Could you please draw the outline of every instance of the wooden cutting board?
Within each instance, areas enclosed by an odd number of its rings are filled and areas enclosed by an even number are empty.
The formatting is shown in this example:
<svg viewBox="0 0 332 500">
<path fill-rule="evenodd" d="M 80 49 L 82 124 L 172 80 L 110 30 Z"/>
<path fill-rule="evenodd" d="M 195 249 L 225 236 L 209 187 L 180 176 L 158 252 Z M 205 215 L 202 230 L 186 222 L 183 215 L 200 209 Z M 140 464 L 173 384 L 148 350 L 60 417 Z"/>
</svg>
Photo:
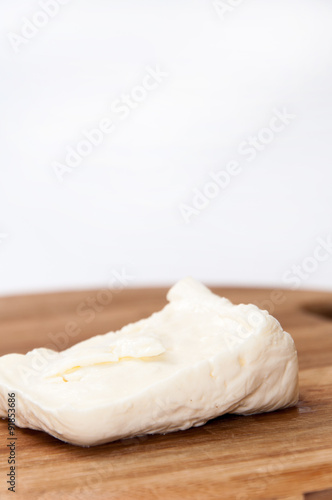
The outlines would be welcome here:
<svg viewBox="0 0 332 500">
<path fill-rule="evenodd" d="M 0 498 L 49 499 L 99 499 L 104 500 L 168 499 L 230 499 L 234 500 L 311 499 L 332 500 L 332 293 L 293 291 L 276 291 L 265 289 L 215 288 L 216 292 L 235 302 L 254 303 L 275 315 L 285 329 L 291 333 L 298 349 L 300 372 L 300 401 L 296 407 L 271 413 L 251 416 L 224 416 L 209 422 L 205 426 L 171 434 L 140 437 L 90 448 L 81 448 L 66 444 L 42 432 L 17 428 L 17 472 L 16 493 L 6 493 L 6 475 L 8 471 L 6 441 L 8 434 L 7 421 L 0 421 L 1 466 L 0 471 Z M 104 333 L 147 316 L 165 306 L 166 289 L 139 289 L 133 290 L 72 292 L 0 298 L 1 355 L 12 352 L 24 353 L 30 349 L 56 343 L 60 347 L 65 347 L 96 334 Z M 81 332 L 73 338 L 73 321 Z"/>
</svg>

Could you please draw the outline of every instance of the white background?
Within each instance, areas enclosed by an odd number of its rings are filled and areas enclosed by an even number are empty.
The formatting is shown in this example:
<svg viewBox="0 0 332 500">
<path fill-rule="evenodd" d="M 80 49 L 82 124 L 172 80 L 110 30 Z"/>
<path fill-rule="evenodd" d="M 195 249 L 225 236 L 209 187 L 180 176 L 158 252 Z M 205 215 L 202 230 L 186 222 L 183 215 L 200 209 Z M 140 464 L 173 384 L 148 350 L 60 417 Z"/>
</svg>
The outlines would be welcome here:
<svg viewBox="0 0 332 500">
<path fill-rule="evenodd" d="M 170 284 L 188 274 L 211 284 L 291 286 L 284 275 L 315 253 L 319 238 L 332 236 L 331 169 L 332 95 L 332 3 L 327 0 L 246 0 L 222 15 L 211 0 L 134 0 L 72 0 L 14 52 L 9 33 L 20 35 L 26 19 L 32 20 L 41 9 L 37 0 L 0 0 L 0 50 L 1 60 L 0 93 L 1 116 L 0 127 L 0 294 L 106 286 L 114 270 L 126 270 L 133 278 L 129 285 Z M 55 161 L 64 162 L 67 146 L 75 147 L 84 137 L 82 131 L 96 127 L 103 116 L 115 121 L 115 131 L 60 182 L 53 167 Z M 193 190 L 205 188 L 210 171 L 224 170 L 231 159 L 239 162 L 242 171 L 202 210 L 186 223 L 180 211 L 181 204 L 192 204 Z M 149 92 L 145 100 L 123 121 L 111 109 L 111 103 L 140 84 L 149 68 L 158 66 L 168 74 L 156 89 Z M 240 144 L 269 125 L 274 109 L 285 109 L 296 117 L 250 162 L 238 149 Z M 332 288 L 332 255 L 316 264 L 300 283 L 301 288 Z"/>
</svg>

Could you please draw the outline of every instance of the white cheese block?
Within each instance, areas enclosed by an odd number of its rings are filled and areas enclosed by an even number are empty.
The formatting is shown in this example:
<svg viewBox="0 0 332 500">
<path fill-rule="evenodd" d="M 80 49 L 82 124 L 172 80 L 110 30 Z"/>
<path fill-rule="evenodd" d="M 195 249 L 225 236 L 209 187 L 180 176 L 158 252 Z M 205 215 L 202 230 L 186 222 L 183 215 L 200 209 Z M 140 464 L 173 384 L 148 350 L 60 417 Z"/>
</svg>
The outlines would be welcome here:
<svg viewBox="0 0 332 500">
<path fill-rule="evenodd" d="M 298 366 L 296 350 L 291 336 L 283 330 L 276 319 L 253 305 L 234 305 L 228 300 L 212 293 L 206 287 L 190 278 L 186 278 L 173 286 L 168 293 L 169 304 L 150 317 L 124 327 L 118 331 L 96 336 L 81 342 L 60 353 L 44 348 L 35 349 L 25 355 L 11 354 L 0 357 L 0 417 L 7 417 L 8 393 L 16 393 L 16 424 L 21 427 L 43 430 L 64 441 L 83 446 L 95 445 L 126 437 L 151 433 L 165 433 L 202 425 L 208 420 L 226 413 L 249 414 L 276 410 L 296 404 L 298 400 Z"/>
</svg>

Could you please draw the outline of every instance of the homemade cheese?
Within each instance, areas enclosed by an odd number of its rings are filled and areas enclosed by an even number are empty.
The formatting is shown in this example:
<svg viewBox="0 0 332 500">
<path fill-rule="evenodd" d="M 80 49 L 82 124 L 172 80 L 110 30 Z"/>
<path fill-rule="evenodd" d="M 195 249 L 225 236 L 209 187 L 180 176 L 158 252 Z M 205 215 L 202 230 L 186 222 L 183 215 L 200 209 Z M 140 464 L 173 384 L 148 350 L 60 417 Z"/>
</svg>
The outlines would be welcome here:
<svg viewBox="0 0 332 500">
<path fill-rule="evenodd" d="M 270 411 L 296 404 L 298 400 L 298 367 L 296 350 L 291 336 L 283 330 L 276 319 L 253 305 L 234 305 L 228 300 L 212 293 L 203 285 L 187 277 L 173 286 L 168 293 L 169 304 L 148 318 L 126 326 L 119 331 L 93 337 L 59 353 L 45 348 L 35 349 L 25 355 L 11 354 L 0 357 L 0 417 L 6 417 L 8 409 L 8 394 L 16 393 L 16 425 L 45 431 L 64 441 L 83 446 L 95 445 L 126 437 L 151 433 L 164 433 L 201 425 L 210 419 L 226 413 L 249 414 Z"/>
</svg>

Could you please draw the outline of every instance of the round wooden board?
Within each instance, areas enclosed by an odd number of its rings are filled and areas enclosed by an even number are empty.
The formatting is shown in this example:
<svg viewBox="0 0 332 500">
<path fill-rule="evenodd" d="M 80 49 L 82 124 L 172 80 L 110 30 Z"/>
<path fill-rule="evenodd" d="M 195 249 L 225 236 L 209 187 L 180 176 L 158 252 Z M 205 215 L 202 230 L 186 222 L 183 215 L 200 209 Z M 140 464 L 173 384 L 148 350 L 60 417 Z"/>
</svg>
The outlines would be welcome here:
<svg viewBox="0 0 332 500">
<path fill-rule="evenodd" d="M 244 417 L 227 415 L 211 421 L 202 427 L 164 435 L 154 435 L 120 441 L 92 448 L 81 448 L 66 444 L 42 432 L 17 428 L 17 473 L 16 494 L 7 493 L 6 476 L 8 470 L 7 421 L 0 421 L 1 470 L 0 498 L 48 499 L 86 499 L 97 498 L 101 500 L 176 499 L 204 500 L 209 499 L 256 500 L 289 499 L 332 499 L 332 293 L 301 291 L 275 291 L 267 289 L 213 288 L 217 293 L 237 303 L 254 303 L 269 310 L 293 336 L 298 350 L 300 371 L 300 401 L 296 407 L 276 412 Z M 93 335 L 117 329 L 126 324 L 147 316 L 163 307 L 167 289 L 151 289 L 105 290 L 95 290 L 0 298 L 1 355 L 12 352 L 24 353 L 33 348 L 55 344 L 62 349 Z M 72 336 L 73 321 L 79 327 L 80 334 Z"/>
</svg>

